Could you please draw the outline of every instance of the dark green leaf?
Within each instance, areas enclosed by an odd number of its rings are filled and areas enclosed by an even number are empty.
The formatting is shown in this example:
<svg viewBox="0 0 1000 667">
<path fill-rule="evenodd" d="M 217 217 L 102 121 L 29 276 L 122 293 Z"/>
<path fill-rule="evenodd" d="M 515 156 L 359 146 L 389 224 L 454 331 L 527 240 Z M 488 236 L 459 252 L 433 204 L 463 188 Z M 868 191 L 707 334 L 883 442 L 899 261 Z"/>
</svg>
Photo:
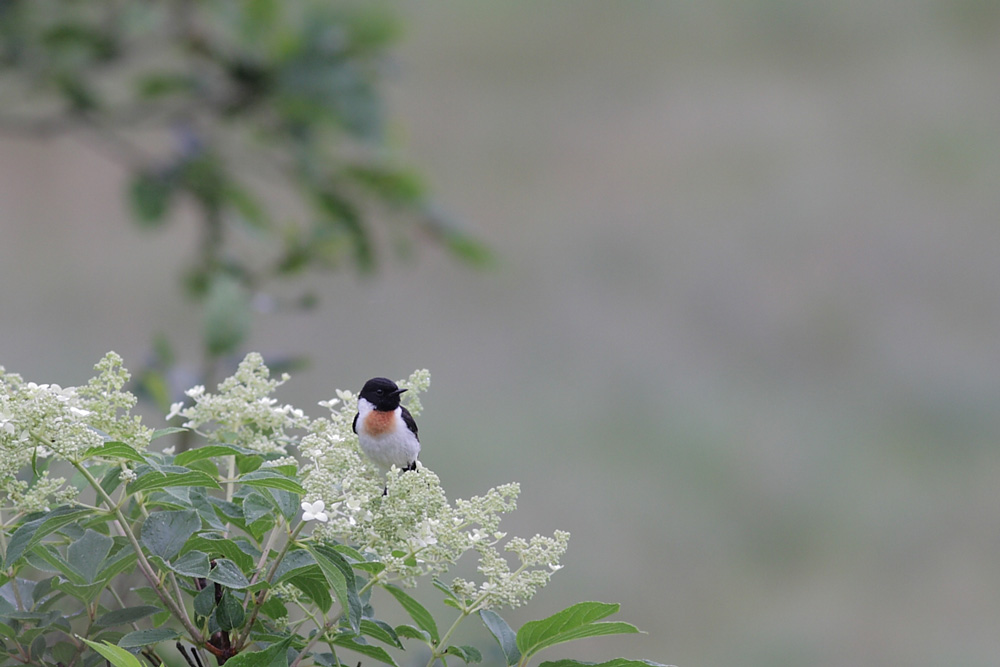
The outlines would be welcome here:
<svg viewBox="0 0 1000 667">
<path fill-rule="evenodd" d="M 258 488 L 272 488 L 279 489 L 303 495 L 305 494 L 305 490 L 296 481 L 277 472 L 270 470 L 256 470 L 256 471 L 248 473 L 239 478 L 239 483 Z"/>
<path fill-rule="evenodd" d="M 516 641 L 516 635 L 503 618 L 496 613 L 490 610 L 480 610 L 479 615 L 486 628 L 488 629 L 497 641 L 505 658 L 507 666 L 514 665 L 520 660 L 521 654 Z"/>
<path fill-rule="evenodd" d="M 354 632 L 358 632 L 362 610 L 362 606 L 357 593 L 355 578 L 351 567 L 340 553 L 323 545 L 312 545 L 306 544 L 305 547 L 316 561 L 343 610 L 347 614 L 349 623 Z"/>
<path fill-rule="evenodd" d="M 523 656 L 530 656 L 545 648 L 561 643 L 583 638 L 604 635 L 640 632 L 635 626 L 620 622 L 595 622 L 619 611 L 619 605 L 599 602 L 583 602 L 574 605 L 545 619 L 525 623 L 516 635 L 517 645 Z"/>
<path fill-rule="evenodd" d="M 174 461 L 175 465 L 187 465 L 195 461 L 217 457 L 241 454 L 247 452 L 243 448 L 232 445 L 206 445 L 185 451 L 175 456 Z"/>
<path fill-rule="evenodd" d="M 235 562 L 224 558 L 215 560 L 215 565 L 210 571 L 206 578 L 211 581 L 221 584 L 229 588 L 240 589 L 248 587 L 250 582 Z"/>
<path fill-rule="evenodd" d="M 435 642 L 439 641 L 439 636 L 437 627 L 432 615 L 419 603 L 397 586 L 392 584 L 383 586 L 387 591 L 395 597 L 419 627 L 427 632 Z"/>
<path fill-rule="evenodd" d="M 222 489 L 213 477 L 201 471 L 171 472 L 165 474 L 154 470 L 150 470 L 128 485 L 127 489 L 128 493 L 132 494 L 142 491 L 147 491 L 170 487 L 180 487 L 189 486 Z"/>
<path fill-rule="evenodd" d="M 273 619 L 277 619 L 286 617 L 288 613 L 287 607 L 281 600 L 274 596 L 268 596 L 264 603 L 260 606 L 260 613 Z"/>
<path fill-rule="evenodd" d="M 330 643 L 354 651 L 383 663 L 396 667 L 396 663 L 386 651 L 380 647 L 363 643 L 354 637 L 342 635 L 337 635 Z"/>
<path fill-rule="evenodd" d="M 244 498 L 242 506 L 244 517 L 248 524 L 252 523 L 263 517 L 271 516 L 273 509 L 273 504 L 259 492 L 252 492 Z"/>
<path fill-rule="evenodd" d="M 54 585 L 57 589 L 85 603 L 92 603 L 107 587 L 107 582 L 101 581 L 94 583 L 82 585 L 76 584 L 67 581 L 63 581 Z"/>
<path fill-rule="evenodd" d="M 87 528 L 84 535 L 69 545 L 67 552 L 69 561 L 85 578 L 87 583 L 93 582 L 100 566 L 109 553 L 114 541 L 110 538 Z"/>
<path fill-rule="evenodd" d="M 197 577 L 206 577 L 210 571 L 210 567 L 208 555 L 201 551 L 193 550 L 185 553 L 177 558 L 172 562 L 167 562 L 167 567 L 173 571 L 184 576 Z"/>
<path fill-rule="evenodd" d="M 43 655 L 47 646 L 44 634 L 39 634 L 31 643 L 29 653 L 33 661 L 40 663 Z"/>
<path fill-rule="evenodd" d="M 143 523 L 140 539 L 143 545 L 156 555 L 168 560 L 178 554 L 185 543 L 201 526 L 201 520 L 197 512 L 192 510 L 153 512 Z"/>
<path fill-rule="evenodd" d="M 429 646 L 433 645 L 430 635 L 425 631 L 403 623 L 402 625 L 396 626 L 395 630 L 398 636 L 403 638 L 416 639 L 421 641 Z"/>
<path fill-rule="evenodd" d="M 196 614 L 203 617 L 209 617 L 212 613 L 215 606 L 215 586 L 207 586 L 195 595 L 193 601 L 193 606 Z"/>
<path fill-rule="evenodd" d="M 482 661 L 482 655 L 476 648 L 467 645 L 459 646 L 453 646 L 448 647 L 445 652 L 446 655 L 455 655 L 467 663 L 478 663 Z"/>
<path fill-rule="evenodd" d="M 161 627 L 134 631 L 127 634 L 118 641 L 118 646 L 122 648 L 138 648 L 164 641 L 176 639 L 182 636 L 175 629 Z"/>
<path fill-rule="evenodd" d="M 313 601 L 322 612 L 326 613 L 330 610 L 333 601 L 326 580 L 321 575 L 318 579 L 310 576 L 299 575 L 291 577 L 287 581 L 300 590 Z"/>
<path fill-rule="evenodd" d="M 92 512 L 88 509 L 68 507 L 60 507 L 41 517 L 25 523 L 15 530 L 9 541 L 4 561 L 4 569 L 8 569 L 20 559 L 26 550 L 38 543 L 46 536 L 84 515 L 88 515 Z"/>
<path fill-rule="evenodd" d="M 95 457 L 116 461 L 121 460 L 129 460 L 144 463 L 146 458 L 132 447 L 124 443 L 118 442 L 107 442 L 100 446 L 89 448 L 84 454 L 80 461 Z"/>
<path fill-rule="evenodd" d="M 215 617 L 220 629 L 225 632 L 241 627 L 245 619 L 245 614 L 241 603 L 232 594 L 230 590 L 225 590 L 223 594 L 222 598 L 216 608 L 216 613 Z"/>
<path fill-rule="evenodd" d="M 240 545 L 231 539 L 217 538 L 200 535 L 190 539 L 185 546 L 186 551 L 199 550 L 205 552 L 211 557 L 221 555 L 235 562 L 239 567 L 241 571 L 250 571 L 254 566 L 254 557 L 242 549 Z"/>
<path fill-rule="evenodd" d="M 159 612 L 164 611 L 161 608 L 150 605 L 142 605 L 140 606 L 130 607 L 116 610 L 106 613 L 96 619 L 95 625 L 99 627 L 112 627 L 133 622 Z"/>
<path fill-rule="evenodd" d="M 240 653 L 226 661 L 226 667 L 287 667 L 287 650 L 292 641 L 292 637 L 288 637 L 273 644 L 261 651 L 250 652 L 246 651 Z"/>
<path fill-rule="evenodd" d="M 368 636 L 401 649 L 404 648 L 399 639 L 397 634 L 393 628 L 385 622 L 376 620 L 362 619 L 360 627 L 361 634 Z"/>
<path fill-rule="evenodd" d="M 107 581 L 115 576 L 131 569 L 135 564 L 137 560 L 137 555 L 130 547 L 119 551 L 105 560 L 95 580 Z"/>
<path fill-rule="evenodd" d="M 87 578 L 67 561 L 62 556 L 55 548 L 47 544 L 40 544 L 34 546 L 26 555 L 25 559 L 31 566 L 46 572 L 58 572 L 71 582 L 81 585 L 88 583 Z"/>
<path fill-rule="evenodd" d="M 316 562 L 310 553 L 303 549 L 296 549 L 287 552 L 278 567 L 275 573 L 273 583 L 276 584 L 295 576 L 302 574 L 306 568 L 315 567 Z"/>
</svg>

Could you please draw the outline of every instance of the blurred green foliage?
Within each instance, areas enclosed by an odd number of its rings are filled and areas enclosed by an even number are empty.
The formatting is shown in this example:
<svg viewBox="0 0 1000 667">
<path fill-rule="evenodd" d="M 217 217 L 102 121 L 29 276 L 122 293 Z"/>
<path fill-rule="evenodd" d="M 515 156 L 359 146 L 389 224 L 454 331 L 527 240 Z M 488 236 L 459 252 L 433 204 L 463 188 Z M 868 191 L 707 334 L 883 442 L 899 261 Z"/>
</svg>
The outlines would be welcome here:
<svg viewBox="0 0 1000 667">
<path fill-rule="evenodd" d="M 347 267 L 369 273 L 378 267 L 383 245 L 406 252 L 419 238 L 435 241 L 474 265 L 488 258 L 485 250 L 432 207 L 420 174 L 387 156 L 385 106 L 379 90 L 391 48 L 401 29 L 390 9 L 380 3 L 350 4 L 305 0 L 153 0 L 133 3 L 119 0 L 0 0 L 0 130 L 40 137 L 80 133 L 127 169 L 129 180 L 126 196 L 133 220 L 140 228 L 161 228 L 193 209 L 200 230 L 198 246 L 185 271 L 184 290 L 205 307 L 204 349 L 209 360 L 236 353 L 250 329 L 254 299 L 270 281 Z M 314 306 L 318 297 L 308 292 L 277 305 L 300 309 Z"/>
</svg>

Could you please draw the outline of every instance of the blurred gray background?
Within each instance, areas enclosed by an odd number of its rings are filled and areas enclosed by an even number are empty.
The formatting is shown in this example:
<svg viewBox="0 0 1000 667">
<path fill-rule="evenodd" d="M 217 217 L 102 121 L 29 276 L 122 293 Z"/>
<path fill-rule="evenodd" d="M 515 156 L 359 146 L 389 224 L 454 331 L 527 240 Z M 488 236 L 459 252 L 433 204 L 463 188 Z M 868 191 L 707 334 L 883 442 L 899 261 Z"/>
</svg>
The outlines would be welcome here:
<svg viewBox="0 0 1000 667">
<path fill-rule="evenodd" d="M 269 354 L 309 354 L 314 364 L 296 375 L 280 396 L 318 414 L 315 403 L 374 375 L 401 377 L 426 366 L 434 377 L 420 421 L 425 464 L 439 473 L 452 496 L 467 496 L 512 479 L 523 483 L 519 511 L 507 522 L 510 534 L 573 532 L 565 567 L 529 607 L 504 614 L 516 626 L 584 598 L 622 602 L 622 616 L 650 633 L 638 638 L 592 640 L 562 654 L 597 660 L 623 655 L 688 666 L 995 665 L 1000 659 L 1000 344 L 1000 38 L 1000 4 L 991 0 L 794 2 L 790 0 L 673 2 L 473 3 L 440 0 L 403 6 L 406 31 L 389 91 L 397 150 L 427 174 L 439 202 L 495 250 L 499 262 L 489 271 L 469 271 L 432 247 L 368 280 L 344 274 L 319 282 L 326 301 L 316 314 L 261 317 L 248 347 Z M 142 233 L 126 221 L 121 170 L 79 139 L 33 141 L 0 135 L 0 363 L 38 382 L 81 383 L 104 352 L 113 348 L 139 369 L 157 331 L 196 350 L 200 327 L 195 310 L 180 298 L 178 272 L 197 239 L 183 218 L 159 233 Z"/>
</svg>

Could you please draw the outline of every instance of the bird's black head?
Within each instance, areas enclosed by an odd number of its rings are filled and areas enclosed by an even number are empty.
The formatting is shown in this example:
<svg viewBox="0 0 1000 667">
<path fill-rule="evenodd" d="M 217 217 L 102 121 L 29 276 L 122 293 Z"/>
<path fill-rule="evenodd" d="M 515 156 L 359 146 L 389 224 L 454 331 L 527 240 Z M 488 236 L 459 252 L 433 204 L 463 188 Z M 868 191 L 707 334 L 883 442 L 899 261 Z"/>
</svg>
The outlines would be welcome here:
<svg viewBox="0 0 1000 667">
<path fill-rule="evenodd" d="M 376 377 L 367 381 L 359 395 L 360 398 L 364 398 L 374 405 L 377 410 L 383 410 L 387 411 L 394 410 L 400 405 L 400 395 L 407 390 L 399 387 L 392 381 L 386 378 L 380 377 Z"/>
</svg>

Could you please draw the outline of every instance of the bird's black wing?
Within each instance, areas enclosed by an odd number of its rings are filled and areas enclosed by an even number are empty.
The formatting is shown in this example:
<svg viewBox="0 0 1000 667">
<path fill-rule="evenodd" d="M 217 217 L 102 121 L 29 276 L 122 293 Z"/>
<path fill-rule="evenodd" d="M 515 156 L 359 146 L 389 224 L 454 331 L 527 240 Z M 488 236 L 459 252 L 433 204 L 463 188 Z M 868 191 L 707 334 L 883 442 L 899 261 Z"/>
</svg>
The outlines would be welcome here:
<svg viewBox="0 0 1000 667">
<path fill-rule="evenodd" d="M 401 407 L 401 415 L 403 420 L 406 425 L 418 440 L 419 442 L 418 429 L 416 423 L 409 411 L 405 407 Z"/>
<path fill-rule="evenodd" d="M 352 425 L 352 429 L 355 433 L 359 432 L 357 430 L 357 422 L 359 417 L 359 413 L 356 413 Z"/>
</svg>

